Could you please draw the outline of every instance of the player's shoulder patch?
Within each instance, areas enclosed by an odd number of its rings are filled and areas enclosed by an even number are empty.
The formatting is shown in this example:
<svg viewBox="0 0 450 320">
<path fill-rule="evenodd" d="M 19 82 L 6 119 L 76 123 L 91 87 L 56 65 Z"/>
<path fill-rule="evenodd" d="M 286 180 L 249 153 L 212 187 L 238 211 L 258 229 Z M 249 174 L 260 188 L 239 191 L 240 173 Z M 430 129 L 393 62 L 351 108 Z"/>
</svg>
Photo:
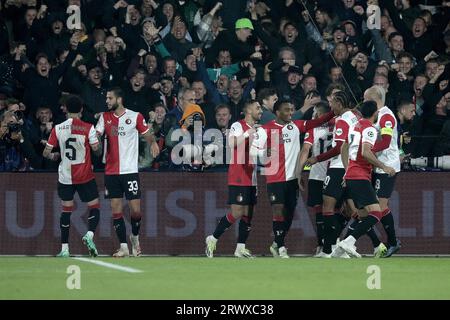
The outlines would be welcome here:
<svg viewBox="0 0 450 320">
<path fill-rule="evenodd" d="M 343 134 L 343 130 L 341 128 L 337 128 L 335 132 L 337 136 L 341 136 Z"/>
</svg>

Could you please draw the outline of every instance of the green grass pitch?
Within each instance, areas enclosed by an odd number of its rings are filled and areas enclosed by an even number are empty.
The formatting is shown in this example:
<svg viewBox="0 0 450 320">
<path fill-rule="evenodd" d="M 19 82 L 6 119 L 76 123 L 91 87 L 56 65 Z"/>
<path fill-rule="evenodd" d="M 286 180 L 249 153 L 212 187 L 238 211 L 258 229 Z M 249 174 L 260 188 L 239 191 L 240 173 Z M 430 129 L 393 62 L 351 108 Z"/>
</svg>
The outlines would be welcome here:
<svg viewBox="0 0 450 320">
<path fill-rule="evenodd" d="M 95 260 L 132 268 L 143 271 L 139 273 L 130 273 L 70 258 L 65 259 L 45 257 L 0 257 L 0 299 L 153 299 L 168 300 L 203 299 L 207 300 L 226 299 L 236 300 L 245 299 L 293 300 L 302 299 L 450 299 L 450 258 L 417 258 L 395 257 L 387 259 L 325 259 L 305 258 L 277 259 L 260 257 L 250 260 L 222 257 L 210 259 L 199 257 L 149 257 L 118 259 L 100 257 Z M 368 290 L 367 281 L 372 274 L 367 274 L 367 268 L 372 265 L 378 266 L 381 272 L 380 279 L 381 289 Z M 67 286 L 67 279 L 72 275 L 67 273 L 67 268 L 71 265 L 79 266 L 81 288 L 69 290 Z"/>
</svg>

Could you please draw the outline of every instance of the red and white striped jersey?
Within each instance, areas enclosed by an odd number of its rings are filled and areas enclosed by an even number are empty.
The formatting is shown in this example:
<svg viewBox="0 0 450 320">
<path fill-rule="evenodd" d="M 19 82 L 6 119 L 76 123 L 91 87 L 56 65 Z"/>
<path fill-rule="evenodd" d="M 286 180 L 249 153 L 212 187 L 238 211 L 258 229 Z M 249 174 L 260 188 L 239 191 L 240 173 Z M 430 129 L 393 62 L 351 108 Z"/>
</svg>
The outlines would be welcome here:
<svg viewBox="0 0 450 320">
<path fill-rule="evenodd" d="M 375 126 L 377 128 L 379 136 L 386 134 L 390 135 L 391 139 L 390 144 L 388 148 L 377 153 L 377 158 L 386 165 L 394 168 L 396 172 L 401 172 L 400 154 L 398 146 L 398 134 L 397 121 L 393 112 L 386 106 L 385 106 L 379 110 L 378 116 L 378 120 Z M 376 173 L 385 173 L 382 169 L 376 168 Z"/>
<path fill-rule="evenodd" d="M 331 148 L 331 144 L 333 136 L 333 125 L 330 125 L 331 120 L 330 122 L 321 126 L 308 131 L 305 135 L 304 144 L 310 144 L 311 146 L 312 156 L 315 157 L 327 151 Z M 311 180 L 315 180 L 324 181 L 326 176 L 327 169 L 330 162 L 329 158 L 328 160 L 314 164 L 310 169 L 309 178 Z"/>
<path fill-rule="evenodd" d="M 354 180 L 367 180 L 371 181 L 372 170 L 372 166 L 362 155 L 362 147 L 364 143 L 369 143 L 373 147 L 377 139 L 377 130 L 368 119 L 361 119 L 351 131 L 349 135 L 349 164 L 345 174 L 345 179 Z"/>
<path fill-rule="evenodd" d="M 106 162 L 105 175 L 111 175 L 138 173 L 138 152 L 139 140 L 138 133 L 143 134 L 147 133 L 149 129 L 144 118 L 140 113 L 125 109 L 124 113 L 118 116 L 112 111 L 103 113 L 100 117 L 96 127 L 97 132 L 101 135 L 106 134 L 105 145 Z"/>
<path fill-rule="evenodd" d="M 90 145 L 94 145 L 99 143 L 96 133 L 92 125 L 81 120 L 71 118 L 55 126 L 52 130 L 48 140 L 47 145 L 53 147 L 60 147 L 61 160 L 58 171 L 59 175 L 59 182 L 62 184 L 82 184 L 94 179 L 94 175 L 92 169 Z"/>
<path fill-rule="evenodd" d="M 354 111 L 350 110 L 344 113 L 340 116 L 336 118 L 333 134 L 332 148 L 336 146 L 336 141 L 341 141 L 345 142 L 348 140 L 348 136 L 350 132 L 357 123 L 360 117 Z M 344 168 L 341 157 L 340 153 L 331 159 L 330 164 L 330 168 Z"/>
<path fill-rule="evenodd" d="M 262 172 L 266 177 L 267 183 L 285 182 L 296 179 L 296 168 L 298 157 L 300 150 L 300 133 L 306 132 L 306 125 L 307 121 L 303 120 L 296 120 L 284 125 L 278 124 L 274 119 L 258 129 L 254 140 L 251 147 L 261 151 L 265 149 L 270 151 L 269 160 Z"/>
<path fill-rule="evenodd" d="M 252 137 L 248 137 L 240 146 L 235 146 L 232 152 L 232 156 L 228 171 L 228 185 L 237 186 L 257 186 L 257 171 L 256 160 L 250 158 L 250 148 L 249 141 L 253 139 Z M 232 124 L 229 134 L 229 139 L 242 136 L 244 133 L 252 128 L 245 120 L 240 120 Z"/>
</svg>

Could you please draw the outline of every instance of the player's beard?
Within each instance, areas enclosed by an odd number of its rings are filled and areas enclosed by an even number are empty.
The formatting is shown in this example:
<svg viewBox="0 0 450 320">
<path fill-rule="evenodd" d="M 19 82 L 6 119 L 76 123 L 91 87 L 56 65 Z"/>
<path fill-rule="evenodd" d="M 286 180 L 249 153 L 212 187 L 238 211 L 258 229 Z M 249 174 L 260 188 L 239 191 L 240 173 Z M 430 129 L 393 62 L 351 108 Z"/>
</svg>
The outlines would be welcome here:
<svg viewBox="0 0 450 320">
<path fill-rule="evenodd" d="M 115 111 L 119 106 L 118 103 L 115 103 L 115 105 L 114 103 L 110 109 L 111 111 Z"/>
</svg>

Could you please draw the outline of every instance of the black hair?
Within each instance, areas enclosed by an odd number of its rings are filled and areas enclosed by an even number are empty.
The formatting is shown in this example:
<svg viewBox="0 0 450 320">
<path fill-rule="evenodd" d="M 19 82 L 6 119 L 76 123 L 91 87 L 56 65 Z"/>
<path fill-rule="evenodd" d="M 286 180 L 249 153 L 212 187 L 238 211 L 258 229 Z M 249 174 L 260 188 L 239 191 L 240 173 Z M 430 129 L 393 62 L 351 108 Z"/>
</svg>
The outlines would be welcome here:
<svg viewBox="0 0 450 320">
<path fill-rule="evenodd" d="M 113 93 L 116 98 L 123 98 L 124 94 L 123 95 L 123 90 L 119 87 L 114 87 L 108 90 L 108 91 Z"/>
<path fill-rule="evenodd" d="M 333 94 L 333 99 L 334 99 L 340 103 L 343 107 L 344 108 L 351 108 L 351 106 L 348 95 L 343 91 L 339 91 Z"/>
<path fill-rule="evenodd" d="M 68 113 L 80 113 L 82 109 L 83 105 L 83 101 L 79 96 L 75 95 L 70 95 L 66 98 L 65 103 L 65 104 Z"/>
<path fill-rule="evenodd" d="M 313 107 L 317 110 L 316 111 L 320 112 L 322 114 L 328 113 L 330 111 L 330 107 L 327 101 L 323 101 L 323 100 L 319 102 Z"/>
<path fill-rule="evenodd" d="M 263 100 L 268 98 L 269 97 L 277 94 L 277 93 L 276 89 L 271 87 L 267 87 L 260 90 L 257 96 L 257 99 L 260 104 L 263 104 Z"/>
<path fill-rule="evenodd" d="M 274 113 L 279 110 L 280 110 L 282 105 L 285 104 L 291 104 L 293 103 L 289 100 L 283 97 L 283 99 L 278 100 L 275 104 L 273 110 Z"/>
<path fill-rule="evenodd" d="M 367 119 L 373 116 L 373 114 L 378 110 L 377 105 L 375 101 L 370 100 L 362 103 L 359 109 L 360 109 L 361 114 L 364 119 Z"/>
</svg>

